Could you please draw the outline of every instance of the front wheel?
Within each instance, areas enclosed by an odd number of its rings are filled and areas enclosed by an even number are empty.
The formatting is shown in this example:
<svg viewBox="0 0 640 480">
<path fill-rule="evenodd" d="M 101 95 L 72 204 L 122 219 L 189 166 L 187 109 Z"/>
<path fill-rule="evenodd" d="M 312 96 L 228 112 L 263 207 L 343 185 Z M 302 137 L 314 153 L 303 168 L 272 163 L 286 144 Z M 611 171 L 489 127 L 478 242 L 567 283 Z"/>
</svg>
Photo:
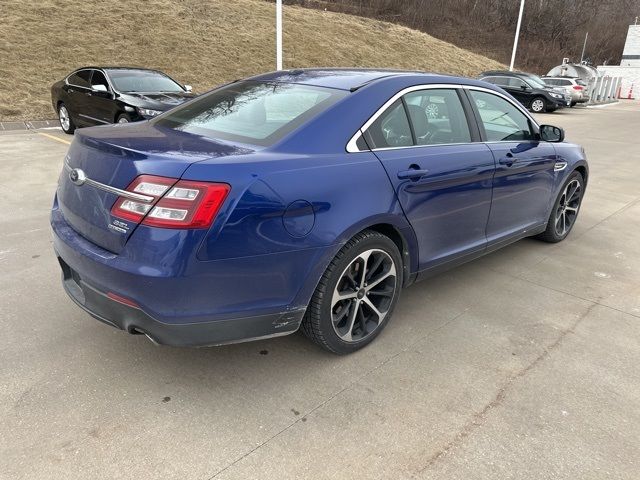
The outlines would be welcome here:
<svg viewBox="0 0 640 480">
<path fill-rule="evenodd" d="M 547 107 L 545 99 L 542 97 L 537 97 L 532 100 L 531 105 L 530 107 L 532 111 L 536 113 L 540 113 L 546 111 Z"/>
<path fill-rule="evenodd" d="M 560 192 L 548 220 L 547 226 L 545 231 L 536 237 L 541 240 L 552 243 L 556 243 L 565 239 L 573 227 L 577 218 L 584 192 L 584 180 L 581 174 L 577 171 L 570 175 Z"/>
<path fill-rule="evenodd" d="M 337 354 L 346 354 L 358 350 L 373 341 L 390 320 L 401 289 L 402 281 L 402 261 L 398 248 L 391 239 L 375 231 L 365 230 L 354 237 L 340 250 L 323 275 L 314 293 L 301 326 L 303 333 L 309 338 L 323 348 Z"/>
<path fill-rule="evenodd" d="M 120 114 L 117 118 L 117 123 L 120 124 L 126 123 L 130 123 L 131 121 L 130 117 L 126 114 Z"/>
</svg>

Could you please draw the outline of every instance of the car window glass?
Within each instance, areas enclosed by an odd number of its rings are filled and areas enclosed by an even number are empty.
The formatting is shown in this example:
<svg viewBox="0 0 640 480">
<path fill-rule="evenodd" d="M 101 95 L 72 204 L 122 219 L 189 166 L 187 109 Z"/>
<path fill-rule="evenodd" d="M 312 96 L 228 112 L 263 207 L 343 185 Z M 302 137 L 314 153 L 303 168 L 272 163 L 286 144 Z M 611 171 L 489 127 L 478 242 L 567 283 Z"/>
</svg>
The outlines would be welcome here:
<svg viewBox="0 0 640 480">
<path fill-rule="evenodd" d="M 171 92 L 184 92 L 183 88 L 173 80 L 160 72 L 149 70 L 119 69 L 108 69 L 107 72 L 116 90 L 120 92 Z"/>
<path fill-rule="evenodd" d="M 501 86 L 507 86 L 508 84 L 508 79 L 504 77 L 495 77 L 491 76 L 493 77 L 487 77 L 483 79 L 483 80 L 496 85 Z"/>
<path fill-rule="evenodd" d="M 89 70 L 83 70 L 73 74 L 68 77 L 68 83 L 72 85 L 88 88 L 90 86 L 89 79 L 90 81 L 91 71 Z"/>
<path fill-rule="evenodd" d="M 266 146 L 271 145 L 293 130 L 319 113 L 323 111 L 348 94 L 344 91 L 300 84 L 245 81 L 231 84 L 213 91 L 174 109 L 154 121 L 153 125 L 221 139 Z"/>
<path fill-rule="evenodd" d="M 392 147 L 409 146 L 413 145 L 411 130 L 402 101 L 398 99 L 384 112 L 375 120 L 365 133 L 368 143 L 374 148 L 385 148 Z"/>
<path fill-rule="evenodd" d="M 108 89 L 108 83 L 105 76 L 101 71 L 95 70 L 94 69 L 93 74 L 91 80 L 91 86 L 99 85 L 103 85 L 104 87 Z"/>
<path fill-rule="evenodd" d="M 478 91 L 470 90 L 470 94 L 478 109 L 486 135 L 487 141 L 506 141 L 529 140 L 533 139 L 530 123 L 528 117 L 508 101 L 496 95 Z"/>
<path fill-rule="evenodd" d="M 508 86 L 514 88 L 518 88 L 527 87 L 526 83 L 522 80 L 518 78 L 514 77 L 510 77 L 508 80 Z"/>
<path fill-rule="evenodd" d="M 542 88 L 546 87 L 544 82 L 541 78 L 536 75 L 530 74 L 526 74 L 527 83 L 530 85 L 534 88 Z"/>
<path fill-rule="evenodd" d="M 558 80 L 554 79 L 543 79 L 545 83 L 545 84 L 550 85 L 558 85 Z"/>
<path fill-rule="evenodd" d="M 424 145 L 471 142 L 471 137 L 465 113 L 457 92 L 453 89 L 428 89 L 409 93 L 404 96 L 416 139 L 416 145 Z"/>
</svg>

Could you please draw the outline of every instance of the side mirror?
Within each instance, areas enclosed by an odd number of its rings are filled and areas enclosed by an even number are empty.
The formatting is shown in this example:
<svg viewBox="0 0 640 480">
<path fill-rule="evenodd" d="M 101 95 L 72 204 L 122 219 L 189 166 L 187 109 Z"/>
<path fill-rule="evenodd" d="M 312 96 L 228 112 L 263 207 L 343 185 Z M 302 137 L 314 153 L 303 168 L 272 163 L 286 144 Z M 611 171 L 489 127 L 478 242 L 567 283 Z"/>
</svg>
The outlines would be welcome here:
<svg viewBox="0 0 640 480">
<path fill-rule="evenodd" d="M 101 84 L 97 84 L 92 86 L 92 90 L 96 92 L 108 92 L 108 90 L 106 86 Z"/>
<path fill-rule="evenodd" d="M 549 142 L 563 142 L 565 137 L 564 129 L 555 126 L 549 125 L 541 125 L 539 131 L 541 140 Z"/>
<path fill-rule="evenodd" d="M 526 91 L 526 89 L 527 91 L 529 87 L 527 85 L 523 84 L 521 85 L 521 89 Z"/>
<path fill-rule="evenodd" d="M 184 90 L 185 88 L 186 92 L 192 92 L 192 86 L 190 85 L 184 85 Z"/>
</svg>

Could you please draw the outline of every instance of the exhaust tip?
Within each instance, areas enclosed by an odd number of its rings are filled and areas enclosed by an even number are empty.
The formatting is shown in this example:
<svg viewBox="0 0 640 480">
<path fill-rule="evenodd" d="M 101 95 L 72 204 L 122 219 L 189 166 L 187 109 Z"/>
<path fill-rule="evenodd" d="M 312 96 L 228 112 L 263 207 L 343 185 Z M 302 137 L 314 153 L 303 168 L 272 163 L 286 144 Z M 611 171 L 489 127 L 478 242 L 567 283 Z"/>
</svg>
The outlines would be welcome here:
<svg viewBox="0 0 640 480">
<path fill-rule="evenodd" d="M 160 346 L 160 342 L 159 344 L 153 337 L 152 338 L 149 334 L 145 333 L 143 334 L 156 346 Z"/>
<path fill-rule="evenodd" d="M 156 346 L 162 345 L 158 342 L 150 335 L 146 332 L 136 327 L 132 327 L 129 329 L 129 333 L 135 335 L 143 335 Z"/>
</svg>

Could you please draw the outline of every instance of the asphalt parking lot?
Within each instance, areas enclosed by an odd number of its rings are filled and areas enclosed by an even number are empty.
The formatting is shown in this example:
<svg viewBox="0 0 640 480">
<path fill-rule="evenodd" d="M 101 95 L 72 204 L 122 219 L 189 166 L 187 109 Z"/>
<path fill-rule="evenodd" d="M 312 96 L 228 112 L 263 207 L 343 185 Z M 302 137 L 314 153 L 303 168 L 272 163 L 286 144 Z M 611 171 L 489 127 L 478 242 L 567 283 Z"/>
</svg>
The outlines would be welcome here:
<svg viewBox="0 0 640 480">
<path fill-rule="evenodd" d="M 391 324 L 371 346 L 346 358 L 326 354 L 298 334 L 268 341 L 202 349 L 158 348 L 143 337 L 129 335 L 93 320 L 67 299 L 62 289 L 48 225 L 48 212 L 69 138 L 56 129 L 0 134 L 1 209 L 0 214 L 0 287 L 2 343 L 0 357 L 0 479 L 156 478 L 181 479 L 387 478 L 392 479 L 637 479 L 640 471 L 640 315 L 640 102 L 624 102 L 603 108 L 573 109 L 540 116 L 540 121 L 566 127 L 568 140 L 584 145 L 592 168 L 588 188 L 577 224 L 567 241 L 553 246 L 529 239 L 405 290 Z"/>
</svg>

